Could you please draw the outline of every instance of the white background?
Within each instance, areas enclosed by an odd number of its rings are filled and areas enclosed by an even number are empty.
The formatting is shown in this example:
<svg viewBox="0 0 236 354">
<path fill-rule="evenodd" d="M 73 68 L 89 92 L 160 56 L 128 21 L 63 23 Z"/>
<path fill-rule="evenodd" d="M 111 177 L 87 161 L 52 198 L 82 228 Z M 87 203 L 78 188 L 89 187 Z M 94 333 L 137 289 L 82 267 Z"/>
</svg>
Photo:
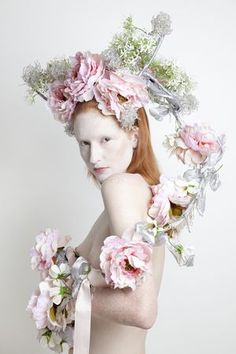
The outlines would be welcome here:
<svg viewBox="0 0 236 354">
<path fill-rule="evenodd" d="M 219 132 L 225 132 L 227 136 L 227 148 L 221 173 L 222 187 L 215 193 L 209 190 L 207 197 L 207 209 L 203 218 L 196 216 L 191 236 L 186 232 L 186 238 L 195 248 L 197 254 L 194 268 L 180 268 L 167 250 L 165 268 L 159 300 L 159 314 L 155 326 L 149 331 L 147 341 L 147 354 L 232 354 L 236 352 L 235 325 L 236 320 L 235 261 L 236 239 L 234 224 L 235 216 L 235 86 L 235 29 L 236 3 L 232 0 L 191 0 L 127 1 L 29 0 L 1 0 L 0 8 L 1 60 L 0 70 L 1 90 L 0 115 L 1 119 L 0 142 L 1 171 L 0 175 L 1 225 L 1 286 L 0 295 L 1 310 L 0 353 L 5 354 L 36 354 L 52 352 L 41 348 L 36 339 L 37 330 L 25 309 L 30 296 L 38 281 L 38 275 L 30 269 L 29 251 L 38 232 L 47 227 L 58 228 L 62 234 L 70 234 L 73 238 L 73 246 L 77 245 L 84 239 L 102 208 L 102 200 L 99 191 L 91 181 L 86 178 L 86 170 L 81 160 L 75 140 L 64 133 L 62 125 L 54 119 L 42 100 L 38 99 L 35 105 L 31 106 L 24 100 L 25 90 L 21 77 L 23 67 L 38 60 L 43 64 L 54 57 L 74 55 L 77 50 L 99 52 L 107 46 L 113 34 L 121 29 L 122 22 L 126 16 L 132 15 L 137 25 L 148 29 L 150 19 L 160 11 L 170 13 L 173 23 L 173 33 L 165 39 L 160 51 L 163 56 L 175 59 L 198 83 L 196 94 L 200 102 L 199 110 L 189 120 L 200 119 L 208 122 Z M 175 161 L 167 161 L 167 154 L 160 145 L 165 125 L 151 120 L 153 145 L 162 168 L 165 172 L 175 175 Z"/>
</svg>

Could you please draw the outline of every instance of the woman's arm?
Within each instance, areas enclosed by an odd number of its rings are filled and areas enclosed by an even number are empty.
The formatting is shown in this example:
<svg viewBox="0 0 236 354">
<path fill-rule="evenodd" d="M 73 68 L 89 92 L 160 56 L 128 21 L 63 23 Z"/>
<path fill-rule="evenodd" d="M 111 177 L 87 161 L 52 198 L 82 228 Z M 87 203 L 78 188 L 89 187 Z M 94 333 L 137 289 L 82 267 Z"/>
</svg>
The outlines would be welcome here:
<svg viewBox="0 0 236 354">
<path fill-rule="evenodd" d="M 163 269 L 164 261 L 164 246 L 154 247 L 152 257 L 152 275 L 148 274 L 145 281 L 133 291 L 132 289 L 128 288 L 121 289 L 97 288 L 94 294 L 92 306 L 93 315 L 109 319 L 122 324 L 144 328 L 149 328 L 154 324 L 157 314 L 157 301 Z M 106 211 L 108 216 L 111 235 L 121 236 L 124 230 L 132 226 L 139 221 L 146 219 L 148 202 L 147 195 L 147 186 L 139 175 L 123 173 L 111 176 L 103 182 L 101 191 Z"/>
<path fill-rule="evenodd" d="M 157 246 L 153 251 L 152 260 L 152 275 L 148 275 L 145 281 L 138 287 L 134 291 L 130 288 L 116 289 L 97 287 L 93 295 L 92 306 L 92 312 L 94 316 L 108 319 L 121 324 L 147 329 L 151 328 L 155 323 L 157 316 L 157 301 L 163 270 L 165 251 L 165 245 Z"/>
</svg>

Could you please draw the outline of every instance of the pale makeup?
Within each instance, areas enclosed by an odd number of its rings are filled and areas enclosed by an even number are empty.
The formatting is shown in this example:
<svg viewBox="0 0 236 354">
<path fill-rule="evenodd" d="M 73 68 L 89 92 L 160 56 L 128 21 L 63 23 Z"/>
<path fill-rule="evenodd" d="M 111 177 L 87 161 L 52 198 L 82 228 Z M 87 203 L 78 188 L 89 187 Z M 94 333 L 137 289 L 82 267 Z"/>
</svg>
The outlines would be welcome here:
<svg viewBox="0 0 236 354">
<path fill-rule="evenodd" d="M 74 120 L 74 133 L 79 145 L 81 156 L 85 163 L 88 169 L 96 178 L 101 184 L 105 179 L 114 174 L 126 172 L 129 165 L 132 159 L 134 149 L 137 145 L 138 137 L 138 128 L 134 131 L 125 132 L 118 124 L 115 117 L 111 116 L 104 116 L 99 109 L 91 108 L 85 111 L 78 112 Z M 95 171 L 94 168 L 99 168 L 102 167 L 107 167 L 104 169 L 99 171 Z"/>
</svg>

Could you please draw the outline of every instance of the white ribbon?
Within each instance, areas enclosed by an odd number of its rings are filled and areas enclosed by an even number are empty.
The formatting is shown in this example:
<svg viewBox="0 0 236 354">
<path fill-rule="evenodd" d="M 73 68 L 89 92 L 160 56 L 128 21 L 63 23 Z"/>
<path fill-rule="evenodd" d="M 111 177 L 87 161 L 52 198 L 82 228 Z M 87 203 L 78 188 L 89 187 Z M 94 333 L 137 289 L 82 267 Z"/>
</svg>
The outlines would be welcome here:
<svg viewBox="0 0 236 354">
<path fill-rule="evenodd" d="M 75 321 L 73 341 L 73 354 L 89 354 L 90 341 L 91 319 L 91 301 L 90 282 L 87 276 L 91 268 L 88 262 L 81 255 L 75 262 L 72 267 L 71 272 L 74 282 L 73 286 L 72 295 L 76 299 L 75 310 Z"/>
</svg>

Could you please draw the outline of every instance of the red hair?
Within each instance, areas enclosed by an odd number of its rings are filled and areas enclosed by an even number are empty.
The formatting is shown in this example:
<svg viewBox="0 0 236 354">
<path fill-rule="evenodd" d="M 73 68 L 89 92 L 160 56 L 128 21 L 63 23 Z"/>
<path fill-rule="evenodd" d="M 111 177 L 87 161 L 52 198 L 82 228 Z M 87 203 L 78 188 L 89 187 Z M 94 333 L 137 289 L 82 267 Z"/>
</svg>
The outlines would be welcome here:
<svg viewBox="0 0 236 354">
<path fill-rule="evenodd" d="M 138 126 L 138 142 L 137 146 L 134 150 L 133 156 L 130 164 L 127 169 L 127 173 L 138 173 L 143 176 L 143 177 L 149 185 L 159 184 L 160 172 L 159 167 L 152 147 L 151 140 L 149 124 L 147 115 L 145 110 L 143 107 L 138 109 L 138 119 L 136 119 L 134 126 Z M 98 109 L 98 104 L 94 99 L 87 102 L 78 103 L 73 114 L 74 117 L 78 112 L 84 111 L 84 112 L 92 108 Z M 87 176 L 93 179 L 96 185 L 100 185 L 95 177 L 88 169 Z M 120 125 L 116 118 L 114 118 L 118 125 Z"/>
</svg>

